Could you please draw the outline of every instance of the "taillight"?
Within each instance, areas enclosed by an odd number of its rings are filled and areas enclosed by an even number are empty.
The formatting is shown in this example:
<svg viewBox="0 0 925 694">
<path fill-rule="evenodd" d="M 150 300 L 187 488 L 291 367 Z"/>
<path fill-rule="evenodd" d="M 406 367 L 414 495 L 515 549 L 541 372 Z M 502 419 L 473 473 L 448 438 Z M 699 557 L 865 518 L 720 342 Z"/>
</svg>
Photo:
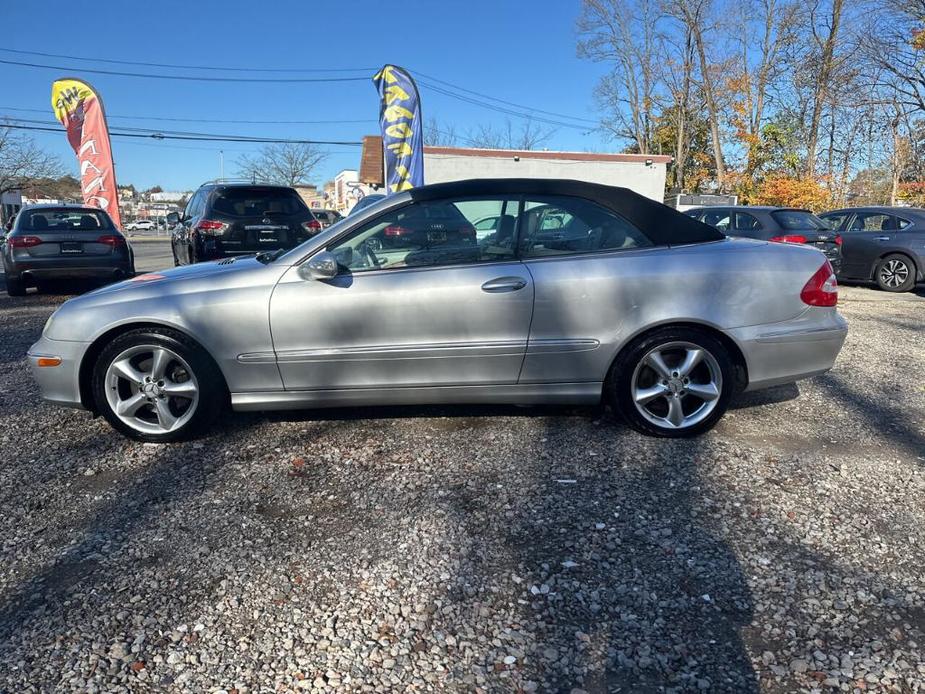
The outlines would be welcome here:
<svg viewBox="0 0 925 694">
<path fill-rule="evenodd" d="M 36 236 L 22 236 L 18 237 L 14 236 L 8 240 L 12 248 L 30 248 L 39 245 L 43 243 L 42 239 Z"/>
<path fill-rule="evenodd" d="M 460 235 L 464 238 L 468 238 L 475 239 L 477 235 L 474 226 L 471 225 L 460 228 Z"/>
<path fill-rule="evenodd" d="M 228 224 L 219 221 L 204 219 L 199 221 L 195 228 L 195 230 L 205 235 L 216 235 L 222 233 L 228 226 Z"/>
<path fill-rule="evenodd" d="M 310 233 L 316 233 L 321 230 L 322 226 L 320 222 L 316 219 L 313 219 L 302 223 L 303 228 Z"/>
<path fill-rule="evenodd" d="M 812 306 L 831 307 L 837 305 L 838 289 L 835 272 L 827 259 L 823 264 L 806 283 L 801 292 L 801 300 L 806 304 Z"/>
<path fill-rule="evenodd" d="M 807 239 L 804 235 L 794 234 L 787 235 L 783 235 L 771 237 L 769 240 L 773 242 L 804 244 L 807 243 Z"/>
<path fill-rule="evenodd" d="M 398 237 L 409 234 L 411 230 L 407 228 L 397 225 L 388 225 L 383 231 L 383 235 L 391 237 Z"/>
<path fill-rule="evenodd" d="M 841 246 L 843 242 L 842 237 L 839 233 L 835 237 L 834 241 L 836 245 Z"/>
<path fill-rule="evenodd" d="M 113 248 L 118 247 L 125 246 L 127 241 L 120 235 L 101 235 L 95 242 L 112 246 Z"/>
</svg>

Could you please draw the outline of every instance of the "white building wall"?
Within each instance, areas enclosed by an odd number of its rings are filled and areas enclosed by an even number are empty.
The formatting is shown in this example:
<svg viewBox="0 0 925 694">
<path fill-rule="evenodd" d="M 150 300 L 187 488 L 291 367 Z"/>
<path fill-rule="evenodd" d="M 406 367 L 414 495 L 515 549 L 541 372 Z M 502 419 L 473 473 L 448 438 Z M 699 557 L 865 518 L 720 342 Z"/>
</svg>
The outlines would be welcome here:
<svg viewBox="0 0 925 694">
<path fill-rule="evenodd" d="M 666 164 L 657 162 L 648 165 L 643 162 L 595 161 L 532 158 L 522 158 L 518 161 L 510 156 L 496 157 L 424 153 L 425 184 L 478 178 L 563 178 L 624 187 L 659 202 L 663 201 L 666 176 Z"/>
</svg>

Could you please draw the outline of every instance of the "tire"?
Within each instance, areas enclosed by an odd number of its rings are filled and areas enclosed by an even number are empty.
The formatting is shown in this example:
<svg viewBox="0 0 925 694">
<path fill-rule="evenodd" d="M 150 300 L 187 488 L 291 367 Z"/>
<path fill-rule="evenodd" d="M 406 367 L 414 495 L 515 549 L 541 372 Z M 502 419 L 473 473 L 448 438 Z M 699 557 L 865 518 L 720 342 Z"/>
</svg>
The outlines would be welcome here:
<svg viewBox="0 0 925 694">
<path fill-rule="evenodd" d="M 14 278 L 9 275 L 6 275 L 5 280 L 7 294 L 11 297 L 21 297 L 26 295 L 26 286 L 20 278 Z"/>
<path fill-rule="evenodd" d="M 130 438 L 141 441 L 161 443 L 189 440 L 204 431 L 228 404 L 228 394 L 222 374 L 208 353 L 200 346 L 182 333 L 163 328 L 143 328 L 124 333 L 103 348 L 93 368 L 91 388 L 97 409 L 117 431 Z M 155 353 L 161 357 L 158 369 Z M 124 411 L 117 415 L 117 406 Z"/>
<path fill-rule="evenodd" d="M 726 411 L 736 386 L 736 367 L 728 351 L 720 341 L 705 331 L 694 328 L 664 327 L 637 338 L 621 352 L 611 369 L 608 384 L 612 401 L 618 411 L 632 428 L 646 435 L 670 438 L 695 437 L 711 429 Z M 689 370 L 685 366 L 685 360 L 693 356 L 698 349 L 700 357 Z M 660 364 L 655 355 L 661 356 Z"/>
<path fill-rule="evenodd" d="M 877 264 L 875 270 L 875 281 L 880 289 L 889 292 L 905 292 L 910 291 L 915 287 L 916 273 L 916 266 L 908 256 L 897 253 L 885 256 Z"/>
</svg>

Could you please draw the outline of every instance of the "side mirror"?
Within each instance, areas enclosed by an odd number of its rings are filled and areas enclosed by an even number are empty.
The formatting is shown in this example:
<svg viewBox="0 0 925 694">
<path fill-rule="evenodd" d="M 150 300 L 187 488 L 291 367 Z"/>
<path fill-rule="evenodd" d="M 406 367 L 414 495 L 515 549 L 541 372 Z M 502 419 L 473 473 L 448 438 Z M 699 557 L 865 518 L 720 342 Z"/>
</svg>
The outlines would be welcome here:
<svg viewBox="0 0 925 694">
<path fill-rule="evenodd" d="M 321 251 L 315 255 L 306 262 L 299 266 L 298 273 L 303 279 L 316 280 L 325 280 L 332 279 L 338 275 L 338 264 L 337 260 L 333 254 L 327 251 Z"/>
<path fill-rule="evenodd" d="M 171 212 L 166 215 L 166 223 L 169 225 L 175 225 L 179 223 L 180 217 L 178 213 L 174 212 Z"/>
</svg>

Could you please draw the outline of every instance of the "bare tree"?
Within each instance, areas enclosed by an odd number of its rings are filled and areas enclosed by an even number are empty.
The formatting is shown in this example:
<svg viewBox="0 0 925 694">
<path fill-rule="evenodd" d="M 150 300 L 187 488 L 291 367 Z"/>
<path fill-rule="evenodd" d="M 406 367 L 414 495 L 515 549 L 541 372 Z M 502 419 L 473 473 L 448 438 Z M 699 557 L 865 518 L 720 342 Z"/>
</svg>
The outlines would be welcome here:
<svg viewBox="0 0 925 694">
<path fill-rule="evenodd" d="M 662 59 L 658 23 L 664 16 L 656 0 L 583 0 L 582 9 L 577 26 L 580 37 L 578 48 L 579 56 L 612 65 L 611 73 L 603 78 L 596 91 L 597 98 L 607 114 L 602 121 L 602 127 L 620 139 L 629 139 L 638 153 L 651 153 L 658 96 L 663 84 L 662 73 Z"/>
<path fill-rule="evenodd" d="M 474 147 L 492 149 L 534 150 L 539 148 L 553 137 L 556 130 L 550 127 L 545 127 L 532 120 L 526 120 L 522 122 L 519 128 L 514 126 L 508 118 L 503 127 L 497 128 L 490 124 L 480 124 L 468 132 L 466 139 L 467 143 Z"/>
<path fill-rule="evenodd" d="M 255 156 L 243 155 L 237 159 L 237 169 L 240 176 L 254 180 L 261 180 L 291 186 L 308 181 L 315 170 L 329 155 L 310 144 L 286 143 L 265 145 Z"/>
<path fill-rule="evenodd" d="M 713 65 L 707 57 L 705 35 L 709 28 L 710 13 L 712 9 L 711 0 L 671 0 L 671 12 L 682 21 L 691 35 L 700 71 L 701 85 L 707 109 L 715 167 L 716 183 L 720 190 L 726 190 L 726 170 L 723 153 L 723 145 L 720 132 L 720 120 L 716 81 Z"/>
<path fill-rule="evenodd" d="M 761 129 L 765 122 L 771 88 L 786 68 L 781 59 L 782 48 L 793 39 L 797 5 L 791 0 L 749 0 L 738 5 L 739 14 L 736 18 L 739 24 L 747 29 L 737 34 L 739 46 L 739 71 L 741 75 L 741 91 L 744 97 L 744 124 L 746 147 L 746 160 L 743 173 L 748 181 L 754 178 L 760 165 Z M 752 50 L 755 45 L 754 33 L 761 37 L 756 52 Z"/>
<path fill-rule="evenodd" d="M 424 133 L 424 145 L 435 146 L 450 147 L 457 146 L 460 139 L 453 125 L 441 123 L 436 117 L 431 117 L 425 120 Z"/>
<path fill-rule="evenodd" d="M 820 123 L 824 109 L 828 100 L 836 65 L 835 50 L 843 14 L 843 0 L 832 0 L 830 10 L 821 28 L 817 26 L 817 16 L 819 12 L 820 0 L 815 0 L 810 7 L 810 31 L 818 53 L 812 96 L 810 121 L 807 136 L 807 149 L 805 167 L 805 175 L 812 178 L 815 172 Z"/>
<path fill-rule="evenodd" d="M 56 178 L 62 174 L 61 163 L 57 158 L 43 150 L 29 137 L 12 128 L 0 124 L 0 194 L 23 188 L 36 179 Z"/>
</svg>

